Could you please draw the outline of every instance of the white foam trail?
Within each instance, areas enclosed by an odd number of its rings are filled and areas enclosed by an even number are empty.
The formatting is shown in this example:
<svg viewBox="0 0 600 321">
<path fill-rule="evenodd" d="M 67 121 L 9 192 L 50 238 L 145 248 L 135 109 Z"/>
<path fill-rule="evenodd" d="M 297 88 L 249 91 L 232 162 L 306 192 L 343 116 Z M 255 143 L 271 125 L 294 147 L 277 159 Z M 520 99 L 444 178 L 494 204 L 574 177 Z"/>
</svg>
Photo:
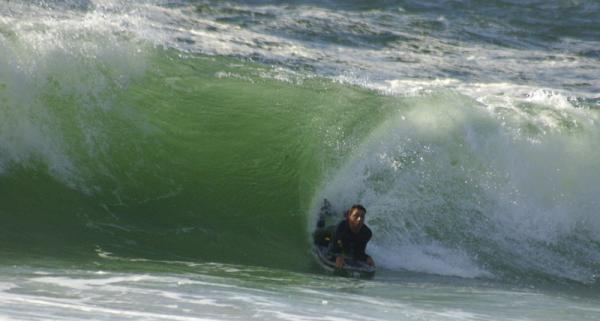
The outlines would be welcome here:
<svg viewBox="0 0 600 321">
<path fill-rule="evenodd" d="M 553 313 L 568 313 L 580 320 L 593 320 L 600 312 L 593 301 L 559 294 L 502 287 L 497 288 L 490 284 L 431 282 L 424 278 L 415 282 L 377 277 L 368 281 L 263 269 L 259 273 L 253 268 L 238 266 L 234 274 L 224 275 L 225 264 L 215 270 L 214 264 L 199 264 L 194 273 L 159 273 L 143 274 L 104 272 L 100 275 L 94 272 L 60 268 L 35 271 L 47 275 L 41 278 L 25 267 L 1 268 L 0 283 L 9 283 L 16 287 L 0 289 L 0 320 L 44 320 L 55 317 L 65 320 L 129 320 L 133 319 L 150 320 L 305 320 L 430 320 L 434 321 L 451 320 L 534 320 L 540 317 L 550 320 Z M 162 261 L 130 264 L 131 268 L 149 263 L 162 265 Z M 80 286 L 87 281 L 89 286 Z"/>
<path fill-rule="evenodd" d="M 45 299 L 39 299 L 34 297 L 14 296 L 9 297 L 3 296 L 7 303 L 18 305 L 26 305 L 37 308 L 59 309 L 63 311 L 68 311 L 76 315 L 80 312 L 85 314 L 88 320 L 102 320 L 104 317 L 97 317 L 94 315 L 109 315 L 115 318 L 142 318 L 152 320 L 204 321 L 220 320 L 215 318 L 188 317 L 169 314 L 149 313 L 149 312 L 125 310 L 121 309 L 104 308 L 87 305 L 84 304 L 80 305 Z M 32 317 L 31 315 L 27 317 Z"/>
<path fill-rule="evenodd" d="M 406 270 L 424 273 L 452 276 L 456 276 L 466 278 L 489 277 L 493 277 L 493 274 L 478 266 L 465 251 L 458 249 L 454 249 L 448 248 L 440 244 L 434 244 L 430 245 L 414 245 L 394 246 L 390 248 L 376 245 L 369 246 L 368 250 L 377 261 L 377 265 L 396 270 Z"/>
<path fill-rule="evenodd" d="M 2 292 L 18 287 L 15 284 L 11 283 L 0 282 L 0 292 Z"/>
</svg>

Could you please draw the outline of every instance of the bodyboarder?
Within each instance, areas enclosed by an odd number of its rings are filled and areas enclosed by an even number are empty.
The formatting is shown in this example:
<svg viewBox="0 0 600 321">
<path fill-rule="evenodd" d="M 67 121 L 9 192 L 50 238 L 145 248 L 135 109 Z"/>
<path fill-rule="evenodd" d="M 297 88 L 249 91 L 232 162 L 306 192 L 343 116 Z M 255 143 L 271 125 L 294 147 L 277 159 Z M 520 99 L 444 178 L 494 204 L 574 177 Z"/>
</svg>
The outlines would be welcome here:
<svg viewBox="0 0 600 321">
<path fill-rule="evenodd" d="M 320 217 L 314 236 L 314 242 L 318 245 L 328 245 L 330 254 L 335 258 L 335 265 L 337 269 L 342 269 L 345 263 L 345 258 L 351 258 L 357 261 L 361 261 L 366 262 L 369 266 L 374 267 L 374 261 L 365 251 L 367 244 L 372 236 L 372 232 L 365 222 L 366 209 L 361 204 L 355 204 L 349 210 L 345 212 L 345 218 L 335 226 L 324 227 L 324 218 Z M 328 212 L 330 205 L 326 199 L 321 212 Z"/>
</svg>

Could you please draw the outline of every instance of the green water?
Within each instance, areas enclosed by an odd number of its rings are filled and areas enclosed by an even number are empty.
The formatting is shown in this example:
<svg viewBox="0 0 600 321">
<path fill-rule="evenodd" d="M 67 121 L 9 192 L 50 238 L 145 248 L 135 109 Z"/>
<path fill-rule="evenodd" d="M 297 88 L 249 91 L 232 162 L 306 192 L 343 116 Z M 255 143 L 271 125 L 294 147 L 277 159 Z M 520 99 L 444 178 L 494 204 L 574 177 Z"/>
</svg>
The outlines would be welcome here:
<svg viewBox="0 0 600 321">
<path fill-rule="evenodd" d="M 3 236 L 5 242 L 47 253 L 93 250 L 96 246 L 125 253 L 149 255 L 153 257 L 176 257 L 299 268 L 307 264 L 308 239 L 306 230 L 309 208 L 314 193 L 327 170 L 341 161 L 380 120 L 396 108 L 394 100 L 362 89 L 338 85 L 322 79 L 300 79 L 301 83 L 290 83 L 257 76 L 270 70 L 258 65 L 221 58 L 187 56 L 181 59 L 176 53 L 159 50 L 146 61 L 142 75 L 128 79 L 127 86 L 121 86 L 106 75 L 100 87 L 84 74 L 74 79 L 73 75 L 50 72 L 45 76 L 48 80 L 36 93 L 36 106 L 26 115 L 18 114 L 19 104 L 5 106 L 5 113 L 15 117 L 36 117 L 32 121 L 44 128 L 48 139 L 69 162 L 66 170 L 52 163 L 55 159 L 31 152 L 26 162 L 8 162 L 9 174 L 2 177 L 1 210 L 9 216 L 12 225 Z M 80 85 L 89 90 L 70 95 Z"/>
</svg>

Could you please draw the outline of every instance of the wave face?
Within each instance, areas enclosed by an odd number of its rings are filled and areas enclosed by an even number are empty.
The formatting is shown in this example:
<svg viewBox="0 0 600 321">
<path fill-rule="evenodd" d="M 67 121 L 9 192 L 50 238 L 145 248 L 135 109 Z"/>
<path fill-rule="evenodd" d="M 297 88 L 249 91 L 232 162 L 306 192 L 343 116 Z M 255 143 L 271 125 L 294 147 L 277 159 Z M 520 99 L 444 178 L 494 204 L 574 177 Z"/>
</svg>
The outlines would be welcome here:
<svg viewBox="0 0 600 321">
<path fill-rule="evenodd" d="M 121 256 L 184 259 L 260 265 L 302 270 L 310 267 L 309 235 L 320 200 L 327 196 L 339 211 L 358 201 L 368 208 L 368 223 L 376 234 L 369 248 L 382 268 L 466 277 L 592 282 L 600 260 L 600 221 L 597 215 L 600 174 L 598 143 L 600 137 L 598 27 L 594 20 L 600 12 L 599 3 L 483 2 L 342 1 L 287 3 L 280 1 L 138 1 L 26 1 L 0 4 L 0 203 L 2 252 L 17 256 L 44 255 L 89 258 L 104 250 Z"/>
</svg>

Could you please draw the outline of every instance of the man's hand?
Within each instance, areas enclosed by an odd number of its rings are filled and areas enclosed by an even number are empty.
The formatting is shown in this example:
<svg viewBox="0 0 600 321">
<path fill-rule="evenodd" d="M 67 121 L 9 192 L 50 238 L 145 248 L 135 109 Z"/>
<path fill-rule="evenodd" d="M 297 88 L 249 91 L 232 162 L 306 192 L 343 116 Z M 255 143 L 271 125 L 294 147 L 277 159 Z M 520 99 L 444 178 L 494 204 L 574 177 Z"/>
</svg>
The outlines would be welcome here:
<svg viewBox="0 0 600 321">
<path fill-rule="evenodd" d="M 341 256 L 337 256 L 336 259 L 336 268 L 342 268 L 345 262 L 344 263 L 344 258 Z"/>
<path fill-rule="evenodd" d="M 373 260 L 372 257 L 368 256 L 366 260 L 366 263 L 370 266 L 374 267 L 375 265 Z"/>
</svg>

